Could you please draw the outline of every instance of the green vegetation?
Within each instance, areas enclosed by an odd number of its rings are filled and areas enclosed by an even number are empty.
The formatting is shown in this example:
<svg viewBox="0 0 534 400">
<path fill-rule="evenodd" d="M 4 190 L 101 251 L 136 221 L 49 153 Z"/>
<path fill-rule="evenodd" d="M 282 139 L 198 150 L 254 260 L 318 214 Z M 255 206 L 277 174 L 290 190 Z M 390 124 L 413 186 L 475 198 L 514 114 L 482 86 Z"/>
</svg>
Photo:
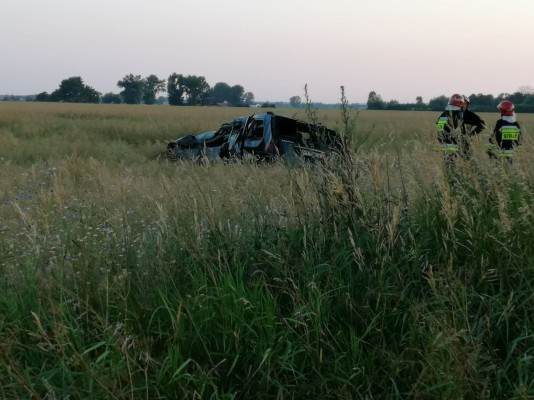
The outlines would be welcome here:
<svg viewBox="0 0 534 400">
<path fill-rule="evenodd" d="M 117 82 L 117 86 L 123 89 L 120 94 L 125 104 L 141 104 L 144 96 L 145 82 L 141 75 L 137 75 L 129 74 L 122 79 Z"/>
<path fill-rule="evenodd" d="M 60 87 L 50 94 L 46 92 L 41 93 L 36 96 L 35 100 L 42 102 L 58 102 L 81 103 L 100 103 L 100 93 L 93 88 L 85 84 L 81 77 L 72 77 L 62 81 L 59 86 Z"/>
<path fill-rule="evenodd" d="M 152 74 L 145 78 L 140 75 L 128 74 L 116 83 L 121 90 L 120 94 L 107 93 L 102 96 L 99 92 L 84 83 L 82 77 L 72 77 L 62 81 L 59 88 L 50 94 L 45 91 L 34 96 L 0 96 L 2 101 L 30 101 L 45 102 L 90 103 L 119 104 L 123 103 L 133 105 L 142 104 L 151 105 L 164 102 L 157 98 L 158 94 L 166 91 L 168 96 L 165 100 L 169 104 L 175 106 L 224 105 L 239 107 L 245 107 L 254 103 L 254 93 L 245 91 L 244 86 L 238 85 L 231 86 L 223 82 L 216 83 L 212 89 L 204 76 L 184 75 L 174 73 L 169 76 L 168 80 L 163 80 Z"/>
<path fill-rule="evenodd" d="M 528 86 L 512 94 L 508 93 L 502 93 L 495 97 L 490 94 L 471 94 L 469 97 L 471 104 L 470 110 L 477 112 L 495 112 L 499 103 L 504 100 L 509 100 L 514 103 L 518 112 L 534 113 L 534 90 Z M 384 101 L 380 95 L 373 91 L 368 96 L 367 107 L 369 110 L 412 111 L 442 111 L 448 103 L 449 97 L 443 95 L 433 98 L 426 105 L 421 96 L 418 96 L 415 103 L 401 103 L 396 100 Z"/>
<path fill-rule="evenodd" d="M 204 130 L 243 112 L 239 109 L 1 103 L 0 109 L 0 398 L 144 399 L 321 398 L 527 399 L 534 396 L 534 295 L 534 169 L 528 138 L 512 168 L 488 161 L 482 141 L 474 143 L 475 157 L 470 163 L 458 162 L 456 171 L 445 171 L 437 154 L 432 153 L 434 116 L 430 113 L 361 112 L 353 123 L 354 160 L 338 159 L 322 167 L 290 168 L 283 165 L 219 164 L 208 165 L 170 164 L 153 158 L 168 140 L 188 132 Z M 347 115 L 318 110 L 317 117 L 331 127 L 348 125 Z M 520 116 L 527 134 L 534 119 Z"/>
</svg>

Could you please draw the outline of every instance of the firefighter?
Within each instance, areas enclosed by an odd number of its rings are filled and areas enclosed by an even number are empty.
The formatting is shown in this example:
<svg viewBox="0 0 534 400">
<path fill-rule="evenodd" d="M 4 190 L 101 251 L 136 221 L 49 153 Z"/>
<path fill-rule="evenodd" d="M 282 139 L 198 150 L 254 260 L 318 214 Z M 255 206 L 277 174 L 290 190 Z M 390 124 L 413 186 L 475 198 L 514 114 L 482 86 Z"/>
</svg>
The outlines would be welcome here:
<svg viewBox="0 0 534 400">
<path fill-rule="evenodd" d="M 490 138 L 490 157 L 495 158 L 502 158 L 507 159 L 511 164 L 515 148 L 520 145 L 521 135 L 521 129 L 516 117 L 514 104 L 508 100 L 503 100 L 497 107 L 501 114 L 501 118 L 497 122 L 492 135 Z"/>
<path fill-rule="evenodd" d="M 486 124 L 484 120 L 483 120 L 476 114 L 469 109 L 470 105 L 470 101 L 468 97 L 464 96 L 465 106 L 464 115 L 463 119 L 464 123 L 464 128 L 467 134 L 471 136 L 479 134 L 486 129 Z"/>
<path fill-rule="evenodd" d="M 458 155 L 466 159 L 470 158 L 471 154 L 469 138 L 482 132 L 485 128 L 485 123 L 479 116 L 469 110 L 469 101 L 467 97 L 459 94 L 454 94 L 450 99 L 445 111 L 439 117 L 437 123 L 437 128 L 438 140 L 441 145 L 439 150 L 445 153 L 446 160 L 451 161 Z"/>
</svg>

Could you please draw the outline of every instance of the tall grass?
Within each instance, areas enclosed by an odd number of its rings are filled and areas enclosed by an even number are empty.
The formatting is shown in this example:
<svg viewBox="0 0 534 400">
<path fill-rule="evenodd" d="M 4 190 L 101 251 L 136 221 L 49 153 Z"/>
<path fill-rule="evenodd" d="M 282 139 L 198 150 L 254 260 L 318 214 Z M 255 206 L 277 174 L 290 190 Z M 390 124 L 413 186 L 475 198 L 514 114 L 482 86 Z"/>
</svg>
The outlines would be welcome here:
<svg viewBox="0 0 534 400">
<path fill-rule="evenodd" d="M 479 151 L 471 163 L 458 162 L 454 171 L 443 170 L 438 156 L 407 143 L 410 153 L 384 152 L 382 146 L 362 148 L 354 162 L 344 156 L 320 167 L 289 169 L 283 166 L 169 164 L 142 159 L 118 162 L 104 153 L 37 160 L 3 159 L 0 172 L 0 398 L 113 398 L 118 399 L 233 398 L 531 398 L 534 394 L 534 342 L 532 321 L 534 273 L 533 175 L 531 157 L 526 149 L 512 168 L 490 163 Z"/>
</svg>

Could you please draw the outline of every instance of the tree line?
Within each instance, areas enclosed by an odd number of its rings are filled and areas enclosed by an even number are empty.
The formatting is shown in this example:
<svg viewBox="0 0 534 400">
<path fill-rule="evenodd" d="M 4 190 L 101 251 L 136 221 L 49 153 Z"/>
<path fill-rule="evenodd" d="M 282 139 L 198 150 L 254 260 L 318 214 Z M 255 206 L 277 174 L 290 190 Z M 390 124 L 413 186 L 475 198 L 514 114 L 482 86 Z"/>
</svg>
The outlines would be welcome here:
<svg viewBox="0 0 534 400">
<path fill-rule="evenodd" d="M 496 96 L 489 94 L 472 94 L 468 97 L 471 103 L 470 109 L 477 112 L 494 112 L 498 104 L 505 99 L 514 102 L 517 112 L 534 113 L 534 91 L 530 88 L 523 88 L 518 91 L 513 93 L 503 93 Z M 371 110 L 390 110 L 423 111 L 442 111 L 448 104 L 449 98 L 443 95 L 430 99 L 426 104 L 419 95 L 413 103 L 401 103 L 396 100 L 384 101 L 381 96 L 374 91 L 369 93 L 367 104 L 367 108 Z"/>
<path fill-rule="evenodd" d="M 102 94 L 85 83 L 81 77 L 72 77 L 61 81 L 58 88 L 51 93 L 45 92 L 37 94 L 34 101 L 51 102 L 93 103 L 116 104 L 145 104 L 168 103 L 175 106 L 217 105 L 221 104 L 235 106 L 250 106 L 254 101 L 254 93 L 246 92 L 243 86 L 239 85 L 232 86 L 224 82 L 220 82 L 211 87 L 204 76 L 185 75 L 174 73 L 166 79 L 161 79 L 155 75 L 144 77 L 140 75 L 128 74 L 116 83 L 121 90 L 119 93 L 111 93 Z M 167 98 L 157 95 L 167 92 Z"/>
</svg>

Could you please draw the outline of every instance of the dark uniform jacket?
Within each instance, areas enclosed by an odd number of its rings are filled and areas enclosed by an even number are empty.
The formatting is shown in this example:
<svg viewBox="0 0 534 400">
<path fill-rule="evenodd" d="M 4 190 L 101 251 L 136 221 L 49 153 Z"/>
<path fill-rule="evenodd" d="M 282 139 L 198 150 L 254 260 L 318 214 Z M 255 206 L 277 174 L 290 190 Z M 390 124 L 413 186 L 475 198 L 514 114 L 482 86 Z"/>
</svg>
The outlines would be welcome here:
<svg viewBox="0 0 534 400">
<path fill-rule="evenodd" d="M 438 140 L 442 143 L 452 143 L 457 144 L 459 138 L 454 135 L 454 131 L 459 128 L 460 132 L 465 135 L 475 135 L 481 133 L 486 127 L 485 122 L 476 114 L 468 110 L 462 112 L 456 111 L 444 111 L 439 117 L 437 122 L 438 136 Z"/>
<path fill-rule="evenodd" d="M 469 110 L 465 110 L 463 114 L 463 121 L 465 132 L 469 134 L 474 135 L 481 133 L 486 127 L 485 122 L 478 115 L 474 113 Z"/>
<path fill-rule="evenodd" d="M 499 119 L 496 124 L 493 134 L 493 136 L 490 140 L 491 142 L 494 138 L 498 147 L 502 150 L 512 150 L 520 144 L 521 129 L 519 123 L 506 121 L 502 119 Z"/>
</svg>

